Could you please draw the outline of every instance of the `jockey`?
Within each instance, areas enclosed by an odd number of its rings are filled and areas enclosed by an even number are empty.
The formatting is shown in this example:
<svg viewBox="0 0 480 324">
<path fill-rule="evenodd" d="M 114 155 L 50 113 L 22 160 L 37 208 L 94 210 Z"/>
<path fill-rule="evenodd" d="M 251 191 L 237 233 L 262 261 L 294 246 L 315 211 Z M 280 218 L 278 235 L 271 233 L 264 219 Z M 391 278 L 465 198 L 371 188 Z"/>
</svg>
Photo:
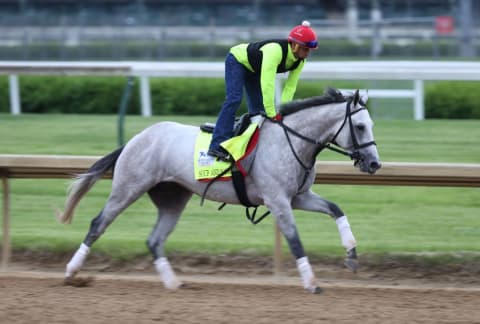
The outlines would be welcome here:
<svg viewBox="0 0 480 324">
<path fill-rule="evenodd" d="M 318 45 L 316 35 L 308 21 L 303 21 L 303 23 L 293 28 L 286 39 L 272 39 L 246 44 L 240 44 L 231 48 L 225 60 L 225 77 L 226 97 L 216 123 L 209 149 L 208 154 L 220 160 L 230 161 L 232 157 L 219 145 L 224 141 L 232 137 L 235 115 L 241 103 L 243 95 L 243 88 L 245 88 L 247 96 L 247 104 L 250 115 L 264 114 L 269 118 L 276 117 L 275 102 L 275 81 L 277 73 L 289 72 L 288 77 L 284 85 L 281 98 L 282 103 L 293 100 L 300 74 L 311 49 L 316 49 Z"/>
</svg>

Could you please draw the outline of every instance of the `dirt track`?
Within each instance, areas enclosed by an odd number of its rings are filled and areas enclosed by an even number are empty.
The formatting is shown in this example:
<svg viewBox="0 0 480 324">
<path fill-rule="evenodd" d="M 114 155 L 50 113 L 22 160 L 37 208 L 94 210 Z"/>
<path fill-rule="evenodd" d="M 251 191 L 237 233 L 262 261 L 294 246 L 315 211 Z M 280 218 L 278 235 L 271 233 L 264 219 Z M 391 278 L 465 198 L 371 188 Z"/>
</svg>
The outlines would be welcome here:
<svg viewBox="0 0 480 324">
<path fill-rule="evenodd" d="M 269 275 L 246 275 L 218 273 L 205 275 L 184 273 L 179 276 L 188 284 L 186 288 L 176 291 L 165 290 L 152 270 L 134 273 L 130 271 L 112 272 L 93 270 L 82 272 L 80 278 L 92 274 L 95 278 L 90 286 L 81 288 L 63 285 L 62 274 L 58 269 L 27 269 L 23 266 L 0 274 L 0 323 L 7 323 L 182 323 L 363 323 L 480 323 L 480 286 L 475 282 L 468 284 L 463 280 L 457 281 L 449 274 L 449 281 L 443 284 L 441 280 L 409 279 L 404 281 L 375 279 L 368 273 L 362 277 L 348 279 L 345 274 L 321 281 L 325 292 L 319 296 L 306 293 L 299 285 L 300 279 L 294 275 L 276 279 Z M 323 275 L 328 276 L 328 271 L 318 271 Z"/>
<path fill-rule="evenodd" d="M 322 295 L 310 295 L 297 286 L 286 284 L 227 284 L 193 280 L 187 281 L 188 287 L 177 291 L 168 291 L 152 277 L 97 277 L 90 287 L 79 288 L 62 285 L 61 276 L 38 274 L 29 277 L 27 273 L 11 275 L 6 274 L 0 275 L 0 322 L 5 323 L 152 323 L 313 323 L 401 323 L 480 323 L 480 289 L 442 289 L 434 288 L 368 287 L 328 284 Z"/>
</svg>

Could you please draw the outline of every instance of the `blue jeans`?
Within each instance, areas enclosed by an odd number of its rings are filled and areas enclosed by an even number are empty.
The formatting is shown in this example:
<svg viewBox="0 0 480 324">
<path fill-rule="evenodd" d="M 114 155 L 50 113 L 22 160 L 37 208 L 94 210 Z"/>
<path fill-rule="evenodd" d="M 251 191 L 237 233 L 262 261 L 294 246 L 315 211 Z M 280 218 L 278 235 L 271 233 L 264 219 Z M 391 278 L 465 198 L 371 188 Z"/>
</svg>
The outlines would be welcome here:
<svg viewBox="0 0 480 324">
<path fill-rule="evenodd" d="M 210 149 L 218 149 L 222 142 L 232 137 L 235 118 L 235 115 L 241 103 L 243 95 L 243 89 L 245 87 L 248 110 L 251 115 L 258 114 L 264 109 L 260 83 L 260 77 L 259 73 L 253 73 L 247 69 L 240 63 L 236 59 L 230 52 L 225 59 L 225 79 L 226 97 L 220 112 L 218 116 L 211 143 L 210 144 Z"/>
</svg>

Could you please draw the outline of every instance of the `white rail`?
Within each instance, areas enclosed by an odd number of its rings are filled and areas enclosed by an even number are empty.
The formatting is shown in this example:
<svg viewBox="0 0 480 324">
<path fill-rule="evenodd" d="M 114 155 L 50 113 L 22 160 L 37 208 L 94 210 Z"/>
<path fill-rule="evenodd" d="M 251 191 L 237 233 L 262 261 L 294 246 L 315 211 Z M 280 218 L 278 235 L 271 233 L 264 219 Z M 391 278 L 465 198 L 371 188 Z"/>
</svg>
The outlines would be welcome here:
<svg viewBox="0 0 480 324">
<path fill-rule="evenodd" d="M 370 97 L 397 98 L 410 97 L 414 99 L 414 118 L 421 121 L 424 117 L 424 81 L 433 80 L 453 80 L 480 81 L 480 62 L 407 61 L 351 61 L 347 62 L 309 62 L 302 73 L 302 79 L 323 80 L 411 80 L 414 85 L 412 90 L 369 89 Z M 152 114 L 148 77 L 202 77 L 223 78 L 224 66 L 223 62 L 89 62 L 85 61 L 75 62 L 0 61 L 0 75 L 9 75 L 11 114 L 21 114 L 19 83 L 16 75 L 61 75 L 65 76 L 78 75 L 96 75 L 109 76 L 118 75 L 140 77 L 142 113 L 145 117 Z M 279 80 L 286 76 L 280 75 Z M 280 82 L 276 82 L 279 87 Z"/>
</svg>

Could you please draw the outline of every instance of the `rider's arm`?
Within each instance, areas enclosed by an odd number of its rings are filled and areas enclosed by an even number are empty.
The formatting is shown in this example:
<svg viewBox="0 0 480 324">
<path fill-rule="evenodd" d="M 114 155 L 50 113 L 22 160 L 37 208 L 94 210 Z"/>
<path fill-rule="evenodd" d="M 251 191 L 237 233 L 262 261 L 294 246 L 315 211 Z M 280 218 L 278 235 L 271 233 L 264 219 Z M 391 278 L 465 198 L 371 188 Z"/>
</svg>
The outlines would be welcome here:
<svg viewBox="0 0 480 324">
<path fill-rule="evenodd" d="M 267 117 L 273 117 L 276 115 L 275 104 L 275 82 L 277 71 L 277 66 L 281 63 L 282 57 L 282 51 L 281 46 L 277 43 L 268 43 L 262 47 L 261 50 L 263 52 L 261 69 L 260 80 L 264 106 Z"/>
<path fill-rule="evenodd" d="M 302 70 L 305 63 L 305 61 L 302 61 L 296 69 L 289 71 L 288 77 L 284 85 L 281 98 L 281 102 L 284 103 L 292 100 L 294 96 L 300 75 Z"/>
</svg>

